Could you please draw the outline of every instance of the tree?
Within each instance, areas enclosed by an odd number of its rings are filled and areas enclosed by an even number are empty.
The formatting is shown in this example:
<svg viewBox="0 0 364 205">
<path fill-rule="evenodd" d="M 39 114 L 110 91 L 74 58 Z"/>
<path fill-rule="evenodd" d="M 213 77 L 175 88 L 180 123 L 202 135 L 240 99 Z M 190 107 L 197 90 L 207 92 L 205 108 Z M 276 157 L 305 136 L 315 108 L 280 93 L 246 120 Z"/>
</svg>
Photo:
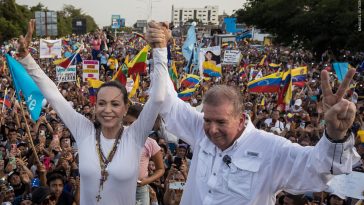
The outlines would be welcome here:
<svg viewBox="0 0 364 205">
<path fill-rule="evenodd" d="M 14 37 L 17 37 L 25 32 L 27 27 L 27 21 L 25 21 L 25 19 L 30 18 L 31 14 L 26 6 L 20 6 L 15 3 L 15 0 L 3 0 L 0 4 L 1 4 L 0 9 L 0 29 L 1 33 L 0 38 L 0 42 L 5 41 L 3 40 L 8 40 Z"/>
<path fill-rule="evenodd" d="M 78 9 L 76 8 L 72 5 L 64 5 L 63 10 L 58 12 L 58 17 L 59 15 L 58 21 L 58 25 L 59 35 L 64 36 L 72 33 L 72 19 L 75 18 L 85 18 L 86 20 L 86 26 L 87 32 L 95 31 L 98 27 L 94 20 L 91 16 L 87 15 L 82 12 L 82 9 Z"/>
<path fill-rule="evenodd" d="M 37 11 L 48 11 L 47 7 L 40 3 L 35 6 L 29 8 L 26 6 L 16 4 L 15 0 L 2 0 L 0 3 L 0 43 L 7 40 L 20 35 L 26 33 L 27 25 L 29 19 L 34 18 L 34 13 Z M 72 33 L 72 18 L 85 18 L 87 26 L 87 32 L 93 31 L 97 29 L 97 25 L 92 17 L 83 13 L 81 9 L 78 9 L 71 5 L 65 5 L 63 10 L 57 12 L 58 16 L 57 20 L 58 22 L 58 30 L 59 36 L 64 36 Z"/>
<path fill-rule="evenodd" d="M 327 49 L 332 49 L 334 53 L 341 49 L 361 50 L 364 45 L 364 33 L 358 31 L 358 4 L 356 0 L 248 0 L 244 7 L 236 12 L 238 22 L 255 26 L 266 31 L 276 36 L 276 42 L 295 46 L 302 45 L 315 51 L 320 54 Z"/>
</svg>

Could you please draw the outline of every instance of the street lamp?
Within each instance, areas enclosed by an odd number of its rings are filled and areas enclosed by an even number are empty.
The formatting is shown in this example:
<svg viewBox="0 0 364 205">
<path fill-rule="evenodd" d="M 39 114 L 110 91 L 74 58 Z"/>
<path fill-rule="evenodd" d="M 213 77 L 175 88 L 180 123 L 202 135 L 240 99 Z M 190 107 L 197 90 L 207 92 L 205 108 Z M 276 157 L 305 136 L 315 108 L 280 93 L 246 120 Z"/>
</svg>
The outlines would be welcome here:
<svg viewBox="0 0 364 205">
<path fill-rule="evenodd" d="M 160 0 L 149 0 L 149 5 L 148 4 L 147 9 L 149 7 L 149 12 L 147 20 L 149 21 L 150 19 L 151 21 L 153 9 L 153 3 L 160 2 Z M 136 1 L 143 2 L 144 2 L 144 0 L 138 0 Z"/>
</svg>

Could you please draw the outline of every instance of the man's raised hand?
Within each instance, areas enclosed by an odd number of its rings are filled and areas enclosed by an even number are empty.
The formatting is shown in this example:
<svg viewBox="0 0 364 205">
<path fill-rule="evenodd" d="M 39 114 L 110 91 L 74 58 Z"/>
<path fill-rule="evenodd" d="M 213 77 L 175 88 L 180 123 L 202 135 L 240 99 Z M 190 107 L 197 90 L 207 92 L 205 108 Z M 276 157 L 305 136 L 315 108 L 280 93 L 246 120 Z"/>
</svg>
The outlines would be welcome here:
<svg viewBox="0 0 364 205">
<path fill-rule="evenodd" d="M 349 87 L 351 80 L 355 74 L 355 69 L 349 69 L 343 81 L 340 85 L 336 93 L 333 93 L 330 85 L 328 72 L 324 69 L 321 73 L 321 85 L 323 97 L 323 106 L 325 115 L 324 117 L 326 124 L 326 131 L 330 138 L 334 140 L 340 140 L 345 138 L 347 131 L 352 125 L 355 118 L 356 109 L 355 105 L 351 102 L 343 98 L 345 94 Z"/>
<path fill-rule="evenodd" d="M 21 35 L 19 38 L 19 42 L 18 53 L 19 57 L 23 58 L 27 56 L 29 53 L 29 51 L 28 50 L 32 40 L 32 36 L 34 31 L 35 21 L 36 20 L 32 19 L 28 22 L 28 28 L 26 36 L 24 37 Z"/>
</svg>

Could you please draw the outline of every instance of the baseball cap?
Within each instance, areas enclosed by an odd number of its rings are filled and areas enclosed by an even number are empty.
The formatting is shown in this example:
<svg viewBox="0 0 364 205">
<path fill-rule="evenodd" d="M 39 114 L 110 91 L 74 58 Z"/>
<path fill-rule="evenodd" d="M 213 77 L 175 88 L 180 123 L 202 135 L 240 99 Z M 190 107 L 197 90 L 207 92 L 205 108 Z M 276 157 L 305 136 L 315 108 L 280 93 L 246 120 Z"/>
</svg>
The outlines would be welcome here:
<svg viewBox="0 0 364 205">
<path fill-rule="evenodd" d="M 333 196 L 334 195 L 338 197 L 343 200 L 346 200 L 347 199 L 345 195 L 342 194 L 337 192 L 332 192 L 334 193 L 330 193 L 330 196 Z"/>
<path fill-rule="evenodd" d="M 298 99 L 296 100 L 294 105 L 297 106 L 301 106 L 302 104 L 302 100 L 300 99 Z"/>
<path fill-rule="evenodd" d="M 178 148 L 183 148 L 188 149 L 188 145 L 186 144 L 180 144 L 179 143 Z"/>
</svg>

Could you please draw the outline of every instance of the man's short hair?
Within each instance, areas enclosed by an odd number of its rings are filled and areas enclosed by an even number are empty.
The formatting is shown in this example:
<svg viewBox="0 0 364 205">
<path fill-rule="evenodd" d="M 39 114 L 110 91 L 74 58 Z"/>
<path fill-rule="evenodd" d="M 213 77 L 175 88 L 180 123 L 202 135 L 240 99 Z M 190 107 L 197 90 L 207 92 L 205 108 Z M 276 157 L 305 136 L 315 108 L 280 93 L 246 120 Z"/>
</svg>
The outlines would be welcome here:
<svg viewBox="0 0 364 205">
<path fill-rule="evenodd" d="M 136 104 L 138 103 L 134 104 L 130 106 L 129 107 L 126 115 L 128 115 L 132 116 L 136 118 L 138 118 L 143 108 L 144 107 L 140 104 Z"/>
<path fill-rule="evenodd" d="M 244 108 L 243 100 L 241 94 L 234 87 L 225 85 L 216 85 L 207 91 L 205 95 L 203 100 L 203 104 L 206 104 L 214 106 L 218 106 L 224 103 L 229 102 L 233 107 L 233 112 L 232 114 L 239 116 L 241 116 L 243 112 Z"/>
<path fill-rule="evenodd" d="M 66 182 L 66 174 L 64 170 L 60 169 L 61 170 L 56 170 L 47 174 L 47 183 L 49 187 L 50 185 L 50 183 L 58 179 L 62 181 L 63 182 L 63 186 Z"/>
</svg>

